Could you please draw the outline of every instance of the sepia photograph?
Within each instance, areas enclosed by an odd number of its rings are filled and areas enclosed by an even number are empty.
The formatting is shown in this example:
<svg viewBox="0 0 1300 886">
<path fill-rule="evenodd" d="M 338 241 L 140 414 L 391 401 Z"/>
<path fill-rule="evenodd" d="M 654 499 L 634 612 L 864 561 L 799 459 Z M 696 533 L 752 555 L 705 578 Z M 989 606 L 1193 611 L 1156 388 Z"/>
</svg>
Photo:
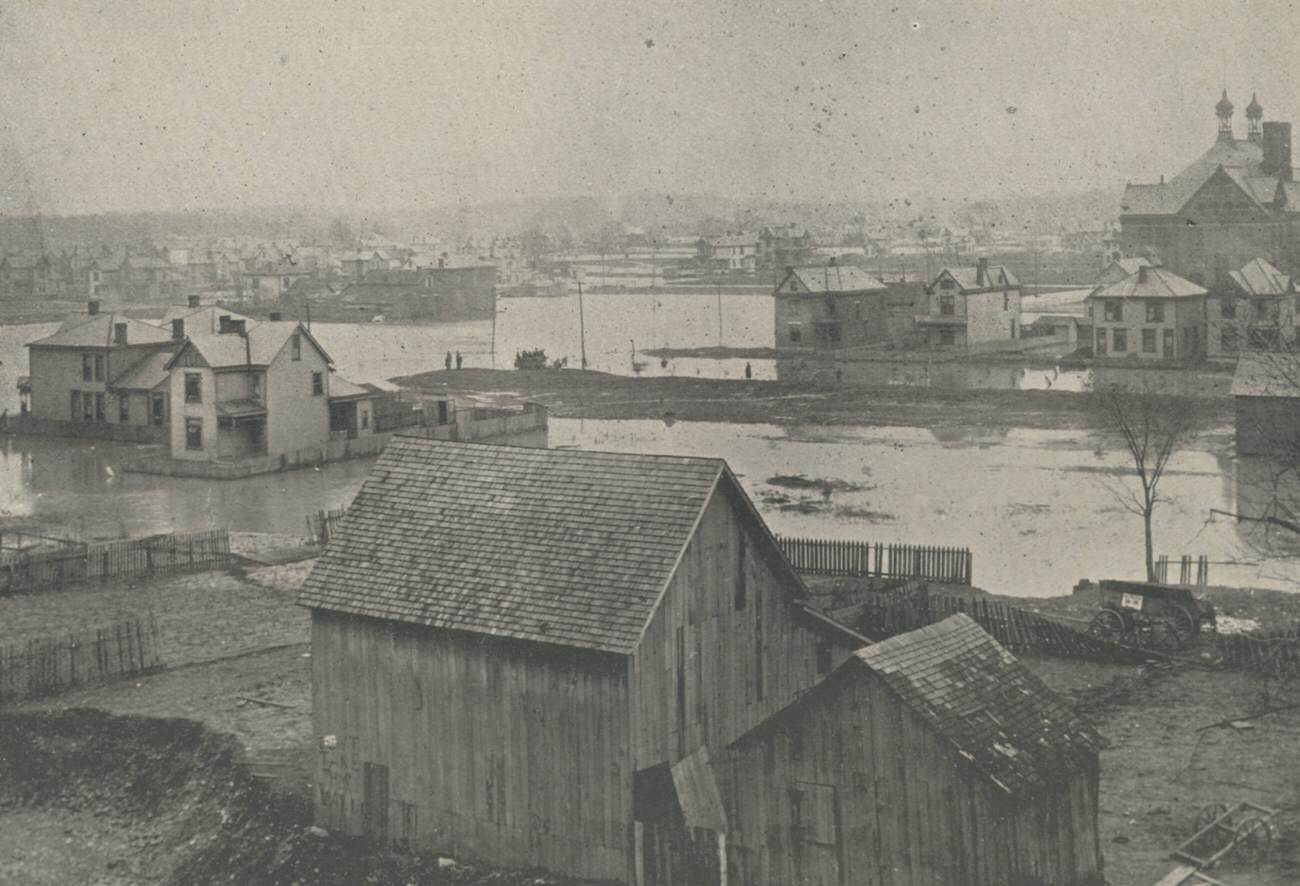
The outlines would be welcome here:
<svg viewBox="0 0 1300 886">
<path fill-rule="evenodd" d="M 1300 5 L 1294 0 L 694 0 L 280 0 L 3 0 L 0 4 L 0 886 L 1296 886 L 1300 880 L 1300 159 Z"/>
</svg>

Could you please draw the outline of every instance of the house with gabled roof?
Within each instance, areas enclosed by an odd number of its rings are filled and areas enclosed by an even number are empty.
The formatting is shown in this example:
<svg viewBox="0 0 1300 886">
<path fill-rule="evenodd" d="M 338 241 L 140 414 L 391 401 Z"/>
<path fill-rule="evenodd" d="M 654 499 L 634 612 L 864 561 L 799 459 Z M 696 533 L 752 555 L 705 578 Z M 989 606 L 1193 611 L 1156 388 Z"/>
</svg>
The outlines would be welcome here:
<svg viewBox="0 0 1300 886">
<path fill-rule="evenodd" d="M 876 645 L 818 610 L 736 477 L 721 459 L 462 444 L 399 436 L 383 452 L 305 584 L 298 602 L 312 611 L 313 726 L 318 750 L 313 802 L 317 823 L 328 829 L 509 867 L 539 867 L 571 876 L 654 886 L 687 883 L 1009 883 L 1034 872 L 1066 886 L 1085 883 L 1098 869 L 1095 735 L 973 622 L 957 619 Z"/>
<path fill-rule="evenodd" d="M 1086 310 L 1094 331 L 1093 354 L 1097 357 L 1134 357 L 1147 360 L 1198 360 L 1205 355 L 1207 289 L 1163 267 L 1140 265 L 1135 272 L 1111 284 L 1097 288 L 1085 300 Z"/>
<path fill-rule="evenodd" d="M 1018 883 L 1087 884 L 1100 882 L 1102 863 L 1098 828 L 1099 736 L 1067 704 L 966 615 L 958 614 L 932 625 L 861 648 L 802 698 L 734 742 L 720 781 L 734 859 L 729 874 L 736 883 L 962 884 L 988 886 Z"/>
<path fill-rule="evenodd" d="M 990 342 L 1013 340 L 1019 337 L 1021 302 L 1021 283 L 1006 265 L 990 265 L 987 258 L 980 257 L 974 267 L 944 267 L 927 288 L 930 294 L 928 313 L 915 317 L 916 324 L 930 347 L 963 347 Z"/>
<path fill-rule="evenodd" d="M 1240 353 L 1251 350 L 1280 350 L 1288 348 L 1296 339 L 1297 313 L 1296 308 L 1297 290 L 1294 279 L 1263 257 L 1256 257 L 1240 268 L 1229 272 L 1227 281 L 1207 294 L 1207 324 L 1206 351 L 1207 357 L 1233 359 Z"/>
<path fill-rule="evenodd" d="M 812 686 L 866 639 L 820 615 L 730 468 L 720 459 L 520 448 L 396 436 L 383 452 L 343 519 L 342 529 L 306 581 L 298 601 L 312 612 L 313 714 L 319 753 L 314 801 L 318 823 L 327 828 L 511 867 L 540 866 L 559 873 L 620 882 L 669 883 L 690 835 L 673 812 L 696 795 L 673 784 L 689 757 L 719 751 Z"/>
<path fill-rule="evenodd" d="M 813 348 L 834 349 L 885 341 L 889 335 L 887 303 L 888 287 L 861 267 L 840 264 L 833 257 L 827 265 L 788 267 L 774 290 L 775 340 L 777 348 Z"/>
</svg>

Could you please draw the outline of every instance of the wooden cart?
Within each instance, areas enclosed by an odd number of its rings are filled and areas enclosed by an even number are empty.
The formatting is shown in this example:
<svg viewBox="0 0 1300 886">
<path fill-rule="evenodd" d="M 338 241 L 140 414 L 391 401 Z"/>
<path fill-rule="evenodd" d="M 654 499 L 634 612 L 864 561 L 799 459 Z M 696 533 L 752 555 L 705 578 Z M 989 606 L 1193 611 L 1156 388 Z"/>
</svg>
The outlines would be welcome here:
<svg viewBox="0 0 1300 886">
<path fill-rule="evenodd" d="M 1223 885 L 1205 873 L 1229 854 L 1234 854 L 1243 862 L 1260 862 L 1267 853 L 1272 841 L 1272 819 L 1277 811 L 1248 801 L 1242 801 L 1230 808 L 1222 803 L 1209 803 L 1199 811 L 1194 824 L 1196 833 L 1170 854 L 1180 864 L 1160 881 L 1156 886 L 1179 886 L 1190 882 Z"/>
<path fill-rule="evenodd" d="M 1186 643 L 1204 627 L 1214 628 L 1215 620 L 1213 605 L 1197 599 L 1189 588 L 1153 583 L 1104 580 L 1100 582 L 1100 607 L 1090 624 L 1090 632 L 1095 636 L 1113 642 L 1154 648 L 1177 649 Z"/>
</svg>

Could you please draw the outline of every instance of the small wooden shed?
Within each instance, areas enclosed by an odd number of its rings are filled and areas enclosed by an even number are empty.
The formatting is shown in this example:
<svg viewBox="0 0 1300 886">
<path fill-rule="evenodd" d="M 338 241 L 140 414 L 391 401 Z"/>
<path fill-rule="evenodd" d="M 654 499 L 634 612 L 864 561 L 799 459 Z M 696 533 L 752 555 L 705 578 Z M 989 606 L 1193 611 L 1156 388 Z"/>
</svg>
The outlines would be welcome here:
<svg viewBox="0 0 1300 886">
<path fill-rule="evenodd" d="M 1098 833 L 1098 736 L 1072 709 L 966 615 L 957 616 L 861 649 L 808 694 L 734 743 L 720 775 L 728 822 L 731 883 L 762 884 L 795 883 L 811 886 L 942 886 L 1072 886 L 1099 882 L 1102 863 Z"/>
</svg>

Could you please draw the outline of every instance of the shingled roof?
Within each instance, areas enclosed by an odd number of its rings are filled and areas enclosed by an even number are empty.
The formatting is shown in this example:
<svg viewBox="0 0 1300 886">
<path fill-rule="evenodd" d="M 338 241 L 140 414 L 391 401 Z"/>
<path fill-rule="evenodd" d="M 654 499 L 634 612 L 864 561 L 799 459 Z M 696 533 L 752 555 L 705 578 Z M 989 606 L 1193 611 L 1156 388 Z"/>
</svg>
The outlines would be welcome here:
<svg viewBox="0 0 1300 886">
<path fill-rule="evenodd" d="M 714 490 L 728 483 L 754 518 L 761 536 L 771 539 L 724 461 L 720 459 L 543 449 L 446 442 L 398 435 L 387 445 L 349 509 L 341 530 L 306 581 L 298 603 L 308 607 L 413 624 L 625 654 L 632 653 Z M 786 565 L 791 585 L 802 594 L 802 585 Z"/>
<path fill-rule="evenodd" d="M 1137 271 L 1118 281 L 1097 289 L 1090 298 L 1177 298 L 1202 296 L 1207 294 L 1207 290 L 1199 285 L 1175 274 L 1167 268 L 1155 266 L 1153 267 L 1140 267 Z"/>
<path fill-rule="evenodd" d="M 959 613 L 930 626 L 899 635 L 856 651 L 854 657 L 881 678 L 913 711 L 949 740 L 958 753 L 1005 793 L 1018 795 L 1058 781 L 1062 773 L 1078 771 L 1099 749 L 1099 735 L 1058 696 L 966 615 Z"/>
<path fill-rule="evenodd" d="M 1167 183 L 1153 184 L 1128 184 L 1122 200 L 1121 210 L 1124 215 L 1166 215 L 1178 213 L 1221 166 L 1245 192 L 1254 199 L 1266 192 L 1261 183 L 1249 184 L 1244 179 L 1265 177 L 1262 169 L 1263 153 L 1262 145 L 1247 140 L 1217 140 L 1207 151 Z M 1276 188 L 1278 177 L 1273 175 L 1269 187 Z"/>
<path fill-rule="evenodd" d="M 874 292 L 882 292 L 887 289 L 886 285 L 860 267 L 849 265 L 821 265 L 819 266 L 803 266 L 791 268 L 785 280 L 792 276 L 796 277 L 804 288 L 814 294 L 844 294 Z"/>
</svg>

